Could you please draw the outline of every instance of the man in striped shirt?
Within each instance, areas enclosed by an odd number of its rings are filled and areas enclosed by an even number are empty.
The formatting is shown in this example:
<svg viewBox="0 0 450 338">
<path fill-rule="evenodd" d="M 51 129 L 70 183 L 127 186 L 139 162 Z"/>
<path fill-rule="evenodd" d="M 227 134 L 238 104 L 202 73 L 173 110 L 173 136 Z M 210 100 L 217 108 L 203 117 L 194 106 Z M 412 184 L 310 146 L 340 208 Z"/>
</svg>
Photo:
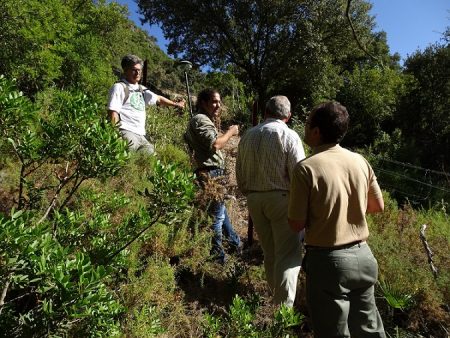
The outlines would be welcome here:
<svg viewBox="0 0 450 338">
<path fill-rule="evenodd" d="M 293 170 L 297 163 L 305 157 L 304 151 L 299 135 L 285 124 L 291 117 L 289 100 L 284 96 L 274 96 L 267 102 L 264 121 L 246 132 L 239 143 L 236 167 L 236 174 L 238 186 L 247 199 L 248 208 L 264 254 L 264 262 L 266 278 L 274 297 L 274 303 L 292 306 L 295 299 L 298 275 L 301 263 L 301 236 L 289 227 L 287 213 L 288 207 L 290 182 Z"/>
</svg>

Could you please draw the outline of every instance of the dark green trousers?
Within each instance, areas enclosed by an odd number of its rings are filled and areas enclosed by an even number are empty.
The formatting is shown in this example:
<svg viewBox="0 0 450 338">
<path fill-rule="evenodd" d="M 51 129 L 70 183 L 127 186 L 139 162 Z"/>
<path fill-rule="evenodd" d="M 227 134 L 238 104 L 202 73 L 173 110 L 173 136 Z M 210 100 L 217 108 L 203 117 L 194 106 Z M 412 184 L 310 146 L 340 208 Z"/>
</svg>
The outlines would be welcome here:
<svg viewBox="0 0 450 338">
<path fill-rule="evenodd" d="M 336 250 L 318 249 L 307 249 L 304 265 L 306 273 L 306 286 L 307 302 L 313 326 L 314 333 L 316 338 L 347 337 L 385 337 L 384 327 L 375 302 L 374 288 L 378 275 L 378 264 L 366 242 L 343 249 Z"/>
</svg>

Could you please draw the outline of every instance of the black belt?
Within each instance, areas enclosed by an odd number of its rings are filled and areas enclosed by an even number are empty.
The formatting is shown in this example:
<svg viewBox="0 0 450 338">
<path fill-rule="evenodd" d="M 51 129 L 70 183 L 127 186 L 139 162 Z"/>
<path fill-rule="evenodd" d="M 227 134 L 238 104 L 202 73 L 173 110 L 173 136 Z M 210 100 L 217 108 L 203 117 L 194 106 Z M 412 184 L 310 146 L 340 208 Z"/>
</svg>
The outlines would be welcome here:
<svg viewBox="0 0 450 338">
<path fill-rule="evenodd" d="M 366 241 L 359 240 L 353 242 L 337 246 L 331 247 L 325 247 L 317 246 L 305 245 L 305 249 L 308 250 L 318 250 L 329 251 L 345 249 L 352 247 L 359 244 L 364 244 L 365 242 Z"/>
</svg>

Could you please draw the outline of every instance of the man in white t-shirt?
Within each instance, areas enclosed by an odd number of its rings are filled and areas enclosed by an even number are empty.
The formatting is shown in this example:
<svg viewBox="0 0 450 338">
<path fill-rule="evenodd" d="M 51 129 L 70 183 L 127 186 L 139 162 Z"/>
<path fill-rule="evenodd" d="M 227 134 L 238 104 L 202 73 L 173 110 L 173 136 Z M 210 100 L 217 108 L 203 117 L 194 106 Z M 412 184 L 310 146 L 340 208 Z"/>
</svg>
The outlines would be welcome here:
<svg viewBox="0 0 450 338">
<path fill-rule="evenodd" d="M 109 93 L 109 98 L 107 107 L 109 116 L 113 124 L 118 126 L 122 137 L 129 142 L 129 149 L 136 151 L 143 151 L 149 154 L 154 154 L 155 150 L 154 146 L 145 137 L 146 132 L 145 128 L 146 116 L 146 106 L 153 105 L 168 106 L 184 108 L 185 102 L 174 102 L 162 96 L 155 94 L 145 87 L 139 84 L 141 78 L 143 63 L 142 59 L 134 55 L 127 55 L 122 58 L 121 64 L 123 71 L 123 79 L 112 86 Z"/>
</svg>

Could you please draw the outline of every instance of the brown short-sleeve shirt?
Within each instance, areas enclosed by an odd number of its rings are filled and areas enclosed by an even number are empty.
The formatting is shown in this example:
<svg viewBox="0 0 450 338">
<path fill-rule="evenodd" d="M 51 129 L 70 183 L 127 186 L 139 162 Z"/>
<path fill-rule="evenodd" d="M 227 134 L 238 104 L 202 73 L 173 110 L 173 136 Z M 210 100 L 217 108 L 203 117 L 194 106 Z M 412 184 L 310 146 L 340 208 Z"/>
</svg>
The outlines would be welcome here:
<svg viewBox="0 0 450 338">
<path fill-rule="evenodd" d="M 325 145 L 318 148 L 314 154 L 297 164 L 292 178 L 289 208 L 289 218 L 295 220 L 306 220 L 305 241 L 307 245 L 327 247 L 332 247 L 367 239 L 369 232 L 365 216 L 367 208 L 368 195 L 373 194 L 377 199 L 382 197 L 380 188 L 377 182 L 376 177 L 369 163 L 360 155 L 345 149 L 337 145 Z"/>
</svg>

